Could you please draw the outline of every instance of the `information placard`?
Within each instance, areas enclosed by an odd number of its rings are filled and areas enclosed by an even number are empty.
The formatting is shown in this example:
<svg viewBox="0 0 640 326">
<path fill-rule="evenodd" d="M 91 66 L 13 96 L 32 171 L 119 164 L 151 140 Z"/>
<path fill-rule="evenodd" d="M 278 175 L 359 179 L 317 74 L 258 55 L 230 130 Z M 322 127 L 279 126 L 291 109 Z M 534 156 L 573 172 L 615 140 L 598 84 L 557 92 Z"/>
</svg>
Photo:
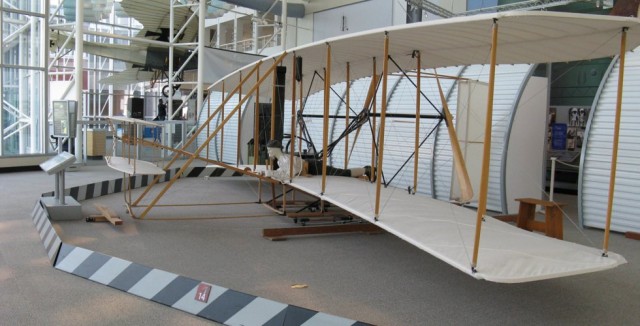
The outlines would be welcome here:
<svg viewBox="0 0 640 326">
<path fill-rule="evenodd" d="M 67 101 L 53 101 L 53 109 L 52 113 L 53 117 L 53 137 L 69 137 L 69 126 L 70 128 L 69 119 L 69 107 Z"/>
</svg>

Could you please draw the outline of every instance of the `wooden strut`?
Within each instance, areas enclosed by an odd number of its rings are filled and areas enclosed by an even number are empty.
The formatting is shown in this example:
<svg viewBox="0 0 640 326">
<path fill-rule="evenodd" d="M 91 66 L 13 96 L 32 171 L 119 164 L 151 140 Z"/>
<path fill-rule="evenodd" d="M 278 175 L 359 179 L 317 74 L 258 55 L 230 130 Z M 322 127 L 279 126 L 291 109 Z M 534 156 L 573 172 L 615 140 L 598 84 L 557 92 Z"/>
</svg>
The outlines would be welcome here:
<svg viewBox="0 0 640 326">
<path fill-rule="evenodd" d="M 376 175 L 376 199 L 374 215 L 374 219 L 377 221 L 379 217 L 380 211 L 381 183 L 381 177 L 383 166 L 385 127 L 387 104 L 387 96 L 388 72 L 389 50 L 389 37 L 388 32 L 385 32 L 384 47 L 382 81 L 381 113 L 379 137 L 379 146 Z"/>
<path fill-rule="evenodd" d="M 220 120 L 224 120 L 225 118 L 224 106 L 222 106 L 222 108 L 219 112 L 220 116 Z M 224 145 L 224 127 L 221 131 L 220 139 L 220 143 Z M 226 104 L 225 99 L 224 87 L 225 81 L 223 80 L 222 102 Z M 223 158 L 224 156 L 224 146 L 221 146 L 220 151 L 220 157 Z M 232 96 L 232 94 L 229 94 L 228 98 L 230 99 Z M 241 88 L 237 89 L 240 90 L 240 89 Z"/>
<path fill-rule="evenodd" d="M 613 145 L 612 152 L 610 177 L 609 186 L 608 201 L 606 217 L 605 231 L 603 245 L 603 251 L 602 255 L 606 257 L 608 252 L 609 239 L 610 235 L 610 227 L 612 216 L 612 212 L 615 187 L 615 183 L 617 168 L 617 161 L 619 142 L 620 125 L 622 104 L 622 95 L 624 83 L 624 72 L 626 48 L 626 38 L 628 28 L 622 28 L 619 62 L 619 70 L 616 109 L 614 125 Z"/>
<path fill-rule="evenodd" d="M 224 168 L 232 170 L 244 174 L 274 183 L 274 179 L 266 177 L 260 173 L 245 170 L 233 165 L 227 164 L 221 161 L 210 159 L 203 157 L 197 156 L 196 159 L 208 163 L 218 165 Z M 185 156 L 191 156 L 195 153 L 180 149 L 171 147 L 153 142 L 142 139 L 140 142 L 145 146 L 161 148 L 162 149 L 172 151 Z"/>
<path fill-rule="evenodd" d="M 272 102 L 271 106 L 270 127 L 271 125 L 270 132 L 270 140 L 274 140 L 276 133 L 275 135 L 276 129 L 275 131 L 276 116 L 275 118 L 276 112 L 276 99 L 278 95 L 277 88 L 277 70 L 273 68 L 272 87 Z"/>
<path fill-rule="evenodd" d="M 192 153 L 184 150 L 184 146 L 180 149 L 167 146 L 161 144 L 156 142 L 150 142 L 140 138 L 139 143 L 145 146 L 160 148 L 165 150 L 169 150 L 186 156 L 192 155 Z M 130 200 L 126 203 L 131 207 L 137 207 L 142 199 L 159 180 L 160 178 L 166 175 L 161 175 L 155 177 L 140 196 L 134 201 Z M 167 164 L 164 168 L 165 172 L 169 169 L 171 165 L 180 155 L 174 155 L 173 157 L 174 159 Z M 216 116 L 220 111 L 224 109 L 224 106 L 219 106 L 214 112 L 212 116 Z M 199 158 L 202 160 L 211 163 L 217 164 L 219 161 L 209 159 Z M 131 215 L 134 216 L 134 215 L 131 211 Z"/>
<path fill-rule="evenodd" d="M 363 109 L 370 109 L 375 96 L 375 92 L 377 83 L 376 71 L 375 66 L 375 58 L 373 58 L 374 62 L 373 73 L 367 94 L 363 105 Z M 349 153 L 347 160 L 349 160 L 355 146 L 359 137 L 362 126 L 361 124 L 356 130 L 356 134 L 353 140 L 353 144 Z M 375 102 L 373 102 L 374 106 L 373 119 L 373 128 L 372 141 L 375 142 L 375 118 L 376 120 L 375 111 Z M 375 146 L 372 150 L 371 163 L 371 167 L 375 166 L 374 157 L 375 159 Z M 369 181 L 373 181 L 373 176 L 370 176 Z M 379 77 L 382 78 L 382 76 Z"/>
<path fill-rule="evenodd" d="M 259 182 L 258 187 L 258 203 L 262 203 L 262 182 L 266 181 L 273 184 L 278 182 L 273 179 L 267 177 L 260 173 L 244 170 L 232 165 L 227 164 L 223 162 L 198 156 L 197 159 L 211 164 L 215 164 L 230 170 L 257 178 Z M 124 193 L 125 197 L 125 201 L 127 209 L 132 218 L 138 218 L 133 211 L 133 208 L 146 207 L 150 205 L 131 204 L 131 180 L 125 175 L 127 182 L 124 187 L 128 190 Z M 141 138 L 140 143 L 146 146 L 159 148 L 175 152 L 178 154 L 186 156 L 190 156 L 194 155 L 193 153 L 176 148 L 171 147 L 142 139 Z M 195 204 L 155 204 L 154 207 L 165 207 L 169 206 L 173 207 L 182 206 L 196 206 L 200 205 L 203 206 L 222 205 L 245 204 L 247 203 L 234 202 L 232 203 L 217 203 Z"/>
<path fill-rule="evenodd" d="M 304 76 L 301 75 L 300 85 L 299 90 L 299 103 L 298 107 L 300 108 L 300 114 L 302 115 L 304 108 L 303 97 L 304 99 L 303 86 Z M 302 149 L 302 138 L 301 136 L 298 140 L 298 148 L 301 149 Z M 303 67 L 299 68 L 302 69 L 302 68 Z M 302 134 L 302 129 L 301 132 Z"/>
<path fill-rule="evenodd" d="M 241 155 L 241 147 L 242 149 L 241 143 L 242 123 L 242 119 L 241 110 L 238 110 L 238 114 L 237 135 L 237 139 L 236 144 L 237 142 L 236 155 L 236 165 L 240 165 Z M 242 99 L 242 87 L 238 92 L 238 101 L 240 102 Z M 241 86 L 242 84 L 242 72 L 240 72 L 239 75 L 239 79 Z"/>
<path fill-rule="evenodd" d="M 291 183 L 293 179 L 294 171 L 294 157 L 295 153 L 296 125 L 297 127 L 296 118 L 296 71 L 298 68 L 296 65 L 296 55 L 293 51 L 292 74 L 292 89 L 291 112 L 291 128 L 290 147 L 289 151 L 290 155 L 289 178 L 289 182 Z"/>
<path fill-rule="evenodd" d="M 233 115 L 242 105 L 246 100 L 250 98 L 249 94 L 252 94 L 261 84 L 269 73 L 274 70 L 277 66 L 286 56 L 288 52 L 283 52 L 275 61 L 269 69 L 269 72 L 265 74 L 258 83 L 257 83 L 247 92 L 247 96 L 243 97 L 241 103 L 240 101 L 222 122 L 206 140 L 196 151 L 183 165 L 180 169 L 171 179 L 168 183 L 152 201 L 148 207 L 147 207 L 140 216 L 141 220 L 149 211 L 184 172 L 201 152 L 217 134 Z M 194 134 L 190 140 L 189 145 L 195 139 L 198 132 L 205 128 L 203 124 L 198 130 L 196 134 Z M 256 68 L 261 62 L 258 62 L 253 68 L 250 74 L 254 72 Z M 233 93 L 237 92 L 241 85 L 241 83 L 236 88 Z M 227 102 L 223 102 L 220 106 L 224 106 Z M 209 117 L 206 123 L 208 123 L 212 117 Z M 245 78 L 246 81 L 249 78 Z"/>
<path fill-rule="evenodd" d="M 258 161 L 259 137 L 260 133 L 259 128 L 260 106 L 260 91 L 259 93 L 260 88 L 256 88 L 256 100 L 254 112 L 254 131 L 253 138 L 254 142 L 253 155 L 254 158 L 253 163 L 253 167 L 255 171 L 256 169 Z M 257 81 L 259 81 L 260 77 L 259 69 L 257 69 L 256 72 Z"/>
<path fill-rule="evenodd" d="M 373 59 L 372 75 L 372 79 L 369 90 L 368 98 L 369 102 L 368 104 L 371 105 L 372 104 L 373 117 L 372 126 L 372 134 L 371 157 L 371 164 L 372 169 L 376 166 L 375 162 L 377 157 L 376 156 L 376 134 L 377 130 L 376 126 L 377 122 L 377 103 L 376 99 L 377 87 L 378 80 L 377 77 L 377 64 L 375 56 Z M 374 180 L 373 173 L 372 174 L 369 181 L 371 182 Z M 379 78 L 383 78 L 382 74 Z M 355 139 L 354 141 L 354 148 L 355 146 Z"/>
<path fill-rule="evenodd" d="M 196 140 L 198 135 L 208 126 L 213 119 L 220 111 L 224 111 L 224 107 L 230 99 L 232 95 L 236 93 L 240 89 L 237 86 L 229 95 L 225 100 L 224 93 L 224 80 L 222 83 L 222 103 L 218 107 L 214 113 L 208 117 L 206 121 L 200 126 L 188 140 L 186 143 L 184 141 L 183 144 L 182 149 L 185 150 Z M 156 176 L 149 184 L 143 192 L 139 197 L 133 204 L 134 206 L 140 203 L 140 202 L 149 192 L 154 185 L 157 184 L 162 176 Z M 177 160 L 179 156 L 175 155 L 173 157 L 165 167 L 165 170 L 168 170 Z M 248 75 L 252 75 L 256 71 L 262 62 L 258 62 L 251 70 Z"/>
<path fill-rule="evenodd" d="M 328 134 L 329 112 L 329 93 L 331 84 L 330 83 L 331 59 L 331 47 L 327 42 L 326 63 L 325 73 L 324 80 L 324 106 L 323 129 L 323 150 L 322 169 L 322 173 L 321 196 L 325 193 L 326 189 L 326 185 L 328 152 L 327 145 L 328 147 Z"/>
<path fill-rule="evenodd" d="M 490 58 L 490 67 L 487 106 L 487 110 L 485 127 L 482 173 L 479 194 L 479 200 L 477 212 L 474 246 L 471 268 L 473 273 L 477 272 L 477 264 L 482 221 L 486 212 L 488 184 L 489 164 L 491 141 L 492 117 L 495 79 L 498 28 L 497 19 L 494 19 L 494 23 L 492 29 L 492 43 Z"/>
<path fill-rule="evenodd" d="M 346 64 L 346 97 L 345 120 L 345 129 L 349 128 L 350 120 L 350 86 L 351 88 L 350 81 L 350 64 L 348 61 Z M 345 136 L 345 149 L 344 156 L 345 158 L 344 163 L 344 168 L 347 169 L 349 160 L 349 132 Z"/>
<path fill-rule="evenodd" d="M 211 116 L 211 101 L 209 96 L 207 96 L 207 116 Z M 210 158 L 209 148 L 207 145 L 206 152 L 206 158 Z M 208 123 L 206 129 L 206 134 L 209 135 L 210 133 L 210 126 Z M 210 95 L 210 91 L 209 94 L 207 95 Z M 255 171 L 255 168 L 254 169 Z"/>
<path fill-rule="evenodd" d="M 421 55 L 419 50 L 414 52 L 416 59 L 416 72 L 417 76 L 416 81 L 417 82 L 416 89 L 416 108 L 415 127 L 414 150 L 414 176 L 412 193 L 414 194 L 417 192 L 418 182 L 418 170 L 420 141 L 419 137 L 420 131 L 420 116 L 421 94 Z"/>
</svg>

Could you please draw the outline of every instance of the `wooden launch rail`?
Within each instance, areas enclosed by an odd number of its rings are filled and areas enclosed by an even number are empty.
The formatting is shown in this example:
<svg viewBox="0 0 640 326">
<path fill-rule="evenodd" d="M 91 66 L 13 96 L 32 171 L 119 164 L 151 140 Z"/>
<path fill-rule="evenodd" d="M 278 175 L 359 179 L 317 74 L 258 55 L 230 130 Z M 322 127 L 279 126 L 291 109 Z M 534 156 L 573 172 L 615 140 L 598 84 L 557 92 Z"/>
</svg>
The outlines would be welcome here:
<svg viewBox="0 0 640 326">
<path fill-rule="evenodd" d="M 306 226 L 283 228 L 263 229 L 263 237 L 273 241 L 285 240 L 287 236 L 313 235 L 339 233 L 348 233 L 359 232 L 371 234 L 382 233 L 382 229 L 373 224 L 364 223 L 335 225 L 317 226 Z"/>
</svg>

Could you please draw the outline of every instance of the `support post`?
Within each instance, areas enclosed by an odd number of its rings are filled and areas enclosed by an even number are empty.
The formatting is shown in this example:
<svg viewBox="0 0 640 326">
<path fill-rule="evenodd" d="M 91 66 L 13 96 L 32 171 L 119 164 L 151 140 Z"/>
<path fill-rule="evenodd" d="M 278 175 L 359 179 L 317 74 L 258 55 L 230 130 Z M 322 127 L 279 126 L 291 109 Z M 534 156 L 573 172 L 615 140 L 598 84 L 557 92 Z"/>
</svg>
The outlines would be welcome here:
<svg viewBox="0 0 640 326">
<path fill-rule="evenodd" d="M 346 97 L 345 120 L 345 129 L 349 127 L 350 119 L 350 85 L 351 87 L 350 80 L 350 64 L 348 61 L 346 64 Z M 344 168 L 347 169 L 349 161 L 349 133 L 347 133 L 345 137 L 345 141 L 344 164 Z"/>
<path fill-rule="evenodd" d="M 414 52 L 416 59 L 416 71 L 417 75 L 416 86 L 416 110 L 414 144 L 414 177 L 413 188 L 412 192 L 414 195 L 417 191 L 418 181 L 418 171 L 419 155 L 420 141 L 419 137 L 420 133 L 420 116 L 421 94 L 421 60 L 420 51 L 416 51 Z"/>
<path fill-rule="evenodd" d="M 382 79 L 381 113 L 379 139 L 379 149 L 377 162 L 376 179 L 376 186 L 375 219 L 377 221 L 380 213 L 381 181 L 382 171 L 383 167 L 384 147 L 385 126 L 387 105 L 387 99 L 388 69 L 389 45 L 389 39 L 388 32 L 385 32 L 384 45 L 383 68 Z"/>
<path fill-rule="evenodd" d="M 483 158 L 481 180 L 479 194 L 479 202 L 477 212 L 474 247 L 472 262 L 471 267 L 473 272 L 476 272 L 482 221 L 486 211 L 488 184 L 489 165 L 491 142 L 492 116 L 493 106 L 493 101 L 495 81 L 496 56 L 497 52 L 497 42 L 498 28 L 497 19 L 494 19 L 492 31 L 492 44 L 490 58 L 490 67 L 488 91 L 487 108 L 484 139 Z"/>
<path fill-rule="evenodd" d="M 220 145 L 221 143 L 220 150 L 220 160 L 224 162 L 224 155 L 223 157 L 224 147 L 224 126 L 221 131 L 220 138 Z M 223 80 L 222 85 L 222 103 L 226 103 L 224 89 L 225 83 Z M 223 105 L 220 111 L 220 119 L 221 121 L 225 119 L 224 111 L 225 111 L 224 105 Z M 231 98 L 233 94 L 228 94 L 230 95 L 226 98 Z"/>
<path fill-rule="evenodd" d="M 253 138 L 254 142 L 253 152 L 254 160 L 253 169 L 255 172 L 258 162 L 258 154 L 259 156 L 258 150 L 260 145 L 259 140 L 260 131 L 259 130 L 260 106 L 260 86 L 256 90 L 256 94 L 254 119 L 254 133 Z M 257 81 L 261 80 L 260 79 L 259 68 L 256 72 Z"/>
<path fill-rule="evenodd" d="M 327 148 L 328 144 L 328 133 L 329 111 L 329 100 L 330 88 L 331 84 L 330 82 L 331 60 L 331 47 L 327 42 L 326 63 L 325 73 L 324 80 L 324 106 L 323 129 L 323 146 L 322 169 L 322 179 L 321 194 L 324 194 L 326 190 L 326 176 L 327 172 L 328 150 Z"/>
<path fill-rule="evenodd" d="M 622 28 L 620 53 L 619 58 L 619 68 L 616 110 L 614 125 L 613 145 L 612 152 L 608 200 L 604 239 L 603 246 L 603 256 L 607 257 L 610 232 L 610 227 L 612 216 L 613 200 L 614 198 L 618 151 L 621 113 L 623 88 L 624 84 L 624 72 L 626 48 L 627 27 Z"/>
<path fill-rule="evenodd" d="M 373 68 L 372 79 L 370 87 L 371 96 L 370 100 L 373 101 L 372 105 L 373 109 L 372 116 L 373 116 L 372 127 L 372 135 L 371 158 L 371 164 L 372 168 L 376 166 L 375 161 L 376 163 L 376 142 L 377 120 L 377 105 L 376 96 L 377 90 L 376 88 L 378 80 L 377 79 L 377 66 L 376 59 L 374 56 L 373 61 Z M 370 176 L 370 181 L 373 181 L 373 176 Z"/>
<path fill-rule="evenodd" d="M 76 0 L 76 19 L 75 28 L 76 32 L 75 45 L 75 70 L 74 77 L 76 89 L 75 90 L 75 96 L 77 101 L 76 112 L 78 122 L 82 121 L 84 114 L 84 109 L 83 88 L 84 82 L 83 78 L 84 64 L 84 45 L 83 41 L 84 29 L 83 25 L 84 21 L 84 11 L 82 9 L 84 5 L 82 0 Z M 75 146 L 75 150 L 76 162 L 82 163 L 84 158 L 83 152 L 84 150 L 84 124 L 78 129 L 76 125 Z M 74 135 L 69 135 L 68 143 L 71 145 Z M 61 142 L 58 146 L 62 146 Z"/>
<path fill-rule="evenodd" d="M 550 158 L 551 162 L 550 181 L 549 201 L 554 201 L 554 195 L 555 181 L 555 177 L 556 163 L 557 159 L 556 157 L 552 157 Z"/>
<path fill-rule="evenodd" d="M 271 140 L 275 139 L 276 135 L 276 111 L 277 83 L 277 73 L 276 69 L 273 70 L 272 91 L 272 102 L 271 106 L 270 127 L 270 140 Z"/>
<path fill-rule="evenodd" d="M 300 83 L 299 92 L 299 102 L 298 107 L 300 108 L 301 114 L 301 118 L 302 120 L 302 115 L 304 108 L 304 104 L 303 100 L 304 98 L 304 94 L 303 83 L 304 77 L 302 74 L 299 83 Z M 302 149 L 302 141 L 301 137 L 298 141 L 298 148 L 301 149 Z"/>
<path fill-rule="evenodd" d="M 289 182 L 291 183 L 293 179 L 294 169 L 294 163 L 296 131 L 296 94 L 296 70 L 299 69 L 296 65 L 296 55 L 293 51 L 292 70 L 292 76 L 291 80 L 292 86 L 291 95 L 292 93 L 291 106 L 291 127 L 290 150 L 289 149 L 290 157 L 289 177 L 290 176 Z"/>
<path fill-rule="evenodd" d="M 210 102 L 211 91 L 208 91 L 208 93 L 207 100 L 208 98 L 207 105 L 207 116 L 208 118 L 211 114 L 211 100 Z M 210 125 L 208 122 L 206 125 L 206 135 L 209 136 L 210 132 Z M 210 146 L 207 146 L 206 153 L 206 158 L 208 159 L 210 158 L 209 147 Z"/>
<path fill-rule="evenodd" d="M 240 165 L 241 155 L 241 143 L 242 121 L 242 111 L 241 108 L 238 112 L 237 135 L 236 161 L 236 165 L 238 166 Z M 238 101 L 241 102 L 242 100 L 242 88 L 241 86 L 238 92 Z M 239 76 L 240 83 L 242 86 L 242 74 L 240 71 Z"/>
<path fill-rule="evenodd" d="M 208 33 L 205 32 L 205 22 L 207 15 L 207 9 L 208 3 L 205 1 L 200 1 L 198 9 L 198 42 L 197 49 L 198 57 L 197 59 L 198 67 L 205 67 L 205 58 L 204 54 L 205 48 L 205 44 L 207 37 Z M 193 111 L 197 120 L 198 114 L 198 110 L 202 109 L 204 97 L 204 69 L 197 69 L 197 92 L 196 107 Z M 208 154 L 208 146 L 207 148 L 207 156 Z"/>
</svg>

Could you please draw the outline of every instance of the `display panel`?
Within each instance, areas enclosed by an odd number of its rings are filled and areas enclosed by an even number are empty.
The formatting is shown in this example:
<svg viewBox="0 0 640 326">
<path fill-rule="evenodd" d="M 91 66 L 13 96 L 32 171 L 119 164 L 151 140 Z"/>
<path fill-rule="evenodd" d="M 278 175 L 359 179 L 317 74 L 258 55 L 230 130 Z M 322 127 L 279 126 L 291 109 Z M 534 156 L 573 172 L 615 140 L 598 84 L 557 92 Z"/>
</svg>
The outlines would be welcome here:
<svg viewBox="0 0 640 326">
<path fill-rule="evenodd" d="M 58 137 L 69 137 L 69 107 L 67 101 L 53 101 L 53 136 Z"/>
</svg>

